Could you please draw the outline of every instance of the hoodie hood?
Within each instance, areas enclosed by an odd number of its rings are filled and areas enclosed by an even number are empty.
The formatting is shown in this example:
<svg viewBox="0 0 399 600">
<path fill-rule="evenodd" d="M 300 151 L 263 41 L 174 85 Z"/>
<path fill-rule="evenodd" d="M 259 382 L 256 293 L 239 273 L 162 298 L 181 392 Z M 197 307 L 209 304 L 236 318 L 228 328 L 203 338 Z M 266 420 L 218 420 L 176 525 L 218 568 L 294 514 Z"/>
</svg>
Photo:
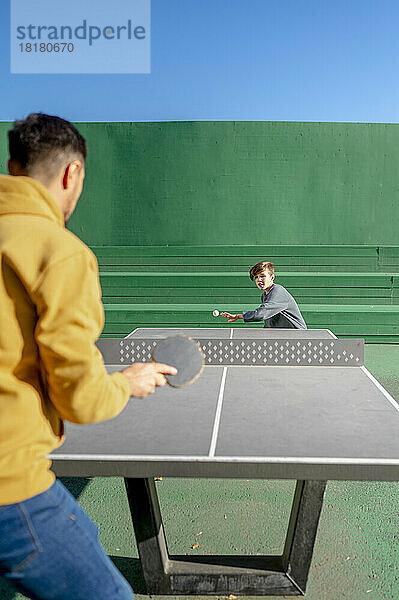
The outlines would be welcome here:
<svg viewBox="0 0 399 600">
<path fill-rule="evenodd" d="M 64 228 L 64 218 L 61 209 L 44 185 L 31 177 L 19 176 L 0 175 L 0 215 L 13 215 L 20 214 L 40 216 L 55 222 Z"/>
</svg>

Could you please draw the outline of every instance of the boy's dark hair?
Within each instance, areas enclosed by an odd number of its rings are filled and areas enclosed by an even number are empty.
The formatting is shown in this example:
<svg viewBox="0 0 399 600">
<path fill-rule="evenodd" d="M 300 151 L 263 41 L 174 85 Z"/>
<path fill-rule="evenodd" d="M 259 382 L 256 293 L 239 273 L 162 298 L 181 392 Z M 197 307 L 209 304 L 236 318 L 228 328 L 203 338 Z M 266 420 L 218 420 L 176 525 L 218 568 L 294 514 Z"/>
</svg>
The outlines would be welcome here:
<svg viewBox="0 0 399 600">
<path fill-rule="evenodd" d="M 270 274 L 268 275 L 273 275 L 274 273 L 274 266 L 272 262 L 263 261 L 258 263 L 251 268 L 249 272 L 250 278 L 253 281 L 256 275 L 260 275 L 262 273 L 266 271 Z"/>
<path fill-rule="evenodd" d="M 24 120 L 15 120 L 13 129 L 8 132 L 10 161 L 17 161 L 22 168 L 29 170 L 38 165 L 44 165 L 50 177 L 65 163 L 78 158 L 85 160 L 87 155 L 86 141 L 76 128 L 69 122 L 61 118 L 40 113 L 32 113 Z"/>
</svg>

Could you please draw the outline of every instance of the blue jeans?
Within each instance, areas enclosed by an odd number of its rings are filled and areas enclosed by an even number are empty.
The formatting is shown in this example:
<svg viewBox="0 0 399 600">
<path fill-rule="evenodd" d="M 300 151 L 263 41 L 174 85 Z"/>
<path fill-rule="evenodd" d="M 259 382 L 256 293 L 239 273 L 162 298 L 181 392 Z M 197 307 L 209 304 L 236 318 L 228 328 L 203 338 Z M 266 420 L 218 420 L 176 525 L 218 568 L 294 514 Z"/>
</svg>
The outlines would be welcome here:
<svg viewBox="0 0 399 600">
<path fill-rule="evenodd" d="M 57 480 L 48 490 L 34 497 L 19 503 L 0 506 L 0 574 L 8 580 L 25 595 L 34 600 L 133 600 L 133 593 L 129 585 L 114 565 L 103 549 L 98 539 L 98 531 L 97 527 L 62 484 Z"/>
</svg>

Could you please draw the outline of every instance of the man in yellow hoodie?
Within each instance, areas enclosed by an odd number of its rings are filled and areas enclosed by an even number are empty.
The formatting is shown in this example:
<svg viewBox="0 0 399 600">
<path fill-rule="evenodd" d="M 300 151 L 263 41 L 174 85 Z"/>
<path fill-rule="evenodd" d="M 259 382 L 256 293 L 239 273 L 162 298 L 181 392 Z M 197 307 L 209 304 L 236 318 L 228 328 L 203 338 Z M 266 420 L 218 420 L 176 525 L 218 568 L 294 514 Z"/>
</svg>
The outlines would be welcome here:
<svg viewBox="0 0 399 600">
<path fill-rule="evenodd" d="M 121 412 L 131 396 L 144 397 L 165 382 L 164 374 L 177 372 L 173 367 L 160 364 L 134 364 L 121 372 L 108 375 L 95 342 L 102 330 L 104 318 L 96 259 L 87 246 L 65 228 L 81 193 L 85 174 L 86 142 L 73 125 L 63 119 L 41 114 L 32 114 L 22 121 L 16 121 L 9 135 L 10 159 L 8 165 L 10 176 L 0 174 L 0 573 L 31 599 L 46 600 L 131 600 L 134 593 L 99 544 L 96 526 L 52 473 L 47 455 L 63 442 L 63 420 L 84 424 L 113 418 Z"/>
</svg>

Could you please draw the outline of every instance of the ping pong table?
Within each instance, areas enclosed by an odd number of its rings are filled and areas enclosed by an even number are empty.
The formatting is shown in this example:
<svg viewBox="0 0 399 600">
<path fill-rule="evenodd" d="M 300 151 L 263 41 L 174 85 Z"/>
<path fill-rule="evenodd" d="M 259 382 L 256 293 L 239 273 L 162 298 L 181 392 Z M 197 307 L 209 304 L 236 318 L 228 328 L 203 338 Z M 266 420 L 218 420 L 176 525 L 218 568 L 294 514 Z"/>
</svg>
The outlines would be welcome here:
<svg viewBox="0 0 399 600">
<path fill-rule="evenodd" d="M 329 330 L 223 329 L 165 329 L 137 329 L 124 339 L 99 339 L 98 344 L 109 372 L 122 369 L 133 361 L 151 361 L 151 352 L 158 339 L 181 332 L 198 340 L 204 352 L 206 365 L 203 374 L 193 385 L 180 389 L 164 386 L 145 399 L 132 399 L 117 418 L 93 425 L 66 424 L 66 442 L 50 456 L 57 476 L 120 476 L 124 478 L 144 577 L 149 594 L 208 594 L 301 595 L 305 592 L 327 480 L 397 480 L 399 475 L 399 407 L 395 401 L 364 367 L 364 340 L 338 340 Z M 153 477 L 293 479 L 297 481 L 283 553 L 279 556 L 169 556 Z"/>
</svg>

